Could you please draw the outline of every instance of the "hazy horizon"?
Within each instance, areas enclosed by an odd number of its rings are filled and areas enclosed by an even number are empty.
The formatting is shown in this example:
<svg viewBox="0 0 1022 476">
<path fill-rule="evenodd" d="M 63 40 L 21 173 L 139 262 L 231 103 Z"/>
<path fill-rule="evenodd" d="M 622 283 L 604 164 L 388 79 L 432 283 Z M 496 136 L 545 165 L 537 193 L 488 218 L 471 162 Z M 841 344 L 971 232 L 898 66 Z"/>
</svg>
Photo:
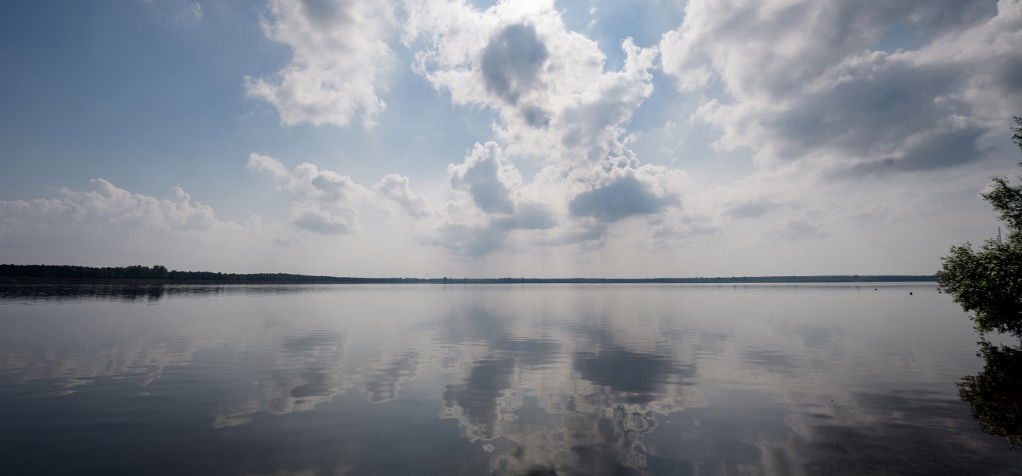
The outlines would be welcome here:
<svg viewBox="0 0 1022 476">
<path fill-rule="evenodd" d="M 466 281 L 508 281 L 512 283 L 518 280 L 541 281 L 592 281 L 596 282 L 609 281 L 601 284 L 611 284 L 615 281 L 626 281 L 649 282 L 653 284 L 659 280 L 757 280 L 746 284 L 795 284 L 803 282 L 808 284 L 845 283 L 869 283 L 875 281 L 859 280 L 858 278 L 935 278 L 935 274 L 846 274 L 784 275 L 779 274 L 751 276 L 735 275 L 728 276 L 714 275 L 688 276 L 509 276 L 486 275 L 478 276 L 445 276 L 435 275 L 397 276 L 366 276 L 331 274 L 287 273 L 273 271 L 259 271 L 251 273 L 233 273 L 211 269 L 177 270 L 165 267 L 164 272 L 201 273 L 220 273 L 244 276 L 284 274 L 292 276 L 366 280 L 407 280 L 430 281 L 449 280 L 453 282 Z M 12 265 L 0 262 L 0 278 L 17 278 L 32 277 L 41 278 L 45 283 L 47 279 L 58 281 L 69 278 L 108 280 L 155 279 L 171 279 L 186 280 L 193 279 L 188 277 L 168 278 L 156 278 L 151 276 L 133 277 L 122 276 L 103 278 L 91 276 L 68 276 L 57 274 L 34 274 L 23 272 L 8 273 L 7 266 L 23 266 L 30 267 L 35 265 Z M 123 270 L 136 266 L 147 268 L 155 268 L 147 265 L 133 265 L 108 267 Z M 845 281 L 811 280 L 814 278 L 857 278 Z M 774 278 L 794 278 L 800 281 L 762 281 Z M 58 265 L 36 264 L 48 267 L 84 267 L 77 265 Z M 910 279 L 902 282 L 915 284 L 930 282 Z M 887 279 L 882 279 L 874 282 L 898 283 Z M 95 270 L 101 268 L 83 266 Z M 693 284 L 711 284 L 709 283 L 689 283 Z"/>
<path fill-rule="evenodd" d="M 10 5 L 0 21 L 6 75 L 0 78 L 0 262 L 93 265 L 161 264 L 173 269 L 378 277 L 650 277 L 932 274 L 951 245 L 996 236 L 998 221 L 979 195 L 994 175 L 1018 175 L 1019 150 L 1011 142 L 1011 117 L 1022 110 L 1022 0 L 855 2 L 832 0 L 690 1 L 476 0 L 328 1 L 147 0 L 134 2 L 33 2 Z"/>
</svg>

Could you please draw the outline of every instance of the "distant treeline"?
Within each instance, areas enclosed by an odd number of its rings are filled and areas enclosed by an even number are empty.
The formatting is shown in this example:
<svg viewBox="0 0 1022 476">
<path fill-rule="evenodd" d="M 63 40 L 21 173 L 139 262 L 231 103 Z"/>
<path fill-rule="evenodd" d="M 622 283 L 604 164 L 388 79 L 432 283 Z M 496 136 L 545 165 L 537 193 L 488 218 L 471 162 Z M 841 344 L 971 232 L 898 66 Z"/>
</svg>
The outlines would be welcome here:
<svg viewBox="0 0 1022 476">
<path fill-rule="evenodd" d="M 163 266 L 92 267 L 57 265 L 24 265 L 0 264 L 0 277 L 10 281 L 44 282 L 49 281 L 119 281 L 229 283 L 295 283 L 318 284 L 427 283 L 442 284 L 447 283 L 482 284 L 533 283 L 585 283 L 602 284 L 652 283 L 738 284 L 743 283 L 834 283 L 857 282 L 932 282 L 936 279 L 931 275 L 836 275 L 790 276 L 726 277 L 659 278 L 479 278 L 371 278 L 320 276 L 277 273 L 240 274 L 199 271 L 185 271 L 169 270 Z"/>
<path fill-rule="evenodd" d="M 200 271 L 188 271 L 168 270 L 165 266 L 159 265 L 152 266 L 94 267 L 59 265 L 22 265 L 0 264 L 0 277 L 43 278 L 82 280 L 127 280 L 174 281 L 243 282 L 289 283 L 350 282 L 355 278 L 346 278 L 326 276 L 315 276 L 279 273 L 240 274 Z"/>
</svg>

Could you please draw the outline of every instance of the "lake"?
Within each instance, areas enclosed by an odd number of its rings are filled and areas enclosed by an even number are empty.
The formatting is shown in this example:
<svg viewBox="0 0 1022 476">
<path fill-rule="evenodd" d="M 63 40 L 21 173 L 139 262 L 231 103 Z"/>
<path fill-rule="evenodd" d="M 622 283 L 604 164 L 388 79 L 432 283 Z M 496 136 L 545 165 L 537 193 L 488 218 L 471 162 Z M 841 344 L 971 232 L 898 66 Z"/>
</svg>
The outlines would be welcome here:
<svg viewBox="0 0 1022 476">
<path fill-rule="evenodd" d="M 959 397 L 956 382 L 983 369 L 984 361 L 976 355 L 978 336 L 964 312 L 932 284 L 858 284 L 846 285 L 378 285 L 117 287 L 113 286 L 0 286 L 0 474 L 440 474 L 1022 474 L 1022 449 L 985 432 Z"/>
</svg>

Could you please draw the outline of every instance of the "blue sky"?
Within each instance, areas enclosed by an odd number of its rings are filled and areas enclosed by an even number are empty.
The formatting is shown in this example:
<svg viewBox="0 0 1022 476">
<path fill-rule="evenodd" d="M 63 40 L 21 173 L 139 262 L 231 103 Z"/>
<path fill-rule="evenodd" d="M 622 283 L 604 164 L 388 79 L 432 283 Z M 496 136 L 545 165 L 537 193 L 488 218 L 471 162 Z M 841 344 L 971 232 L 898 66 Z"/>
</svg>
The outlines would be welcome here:
<svg viewBox="0 0 1022 476">
<path fill-rule="evenodd" d="M 1013 174 L 1019 153 L 1009 141 L 1010 116 L 1022 113 L 1022 55 L 1018 49 L 1022 7 L 1016 0 L 872 2 L 830 1 L 581 1 L 328 0 L 251 2 L 150 0 L 121 2 L 28 2 L 9 7 L 0 20 L 0 57 L 5 65 L 0 92 L 0 262 L 98 264 L 163 263 L 173 268 L 381 275 L 663 276 L 820 273 L 930 273 L 949 244 L 991 236 L 998 226 L 978 194 L 993 175 Z"/>
</svg>

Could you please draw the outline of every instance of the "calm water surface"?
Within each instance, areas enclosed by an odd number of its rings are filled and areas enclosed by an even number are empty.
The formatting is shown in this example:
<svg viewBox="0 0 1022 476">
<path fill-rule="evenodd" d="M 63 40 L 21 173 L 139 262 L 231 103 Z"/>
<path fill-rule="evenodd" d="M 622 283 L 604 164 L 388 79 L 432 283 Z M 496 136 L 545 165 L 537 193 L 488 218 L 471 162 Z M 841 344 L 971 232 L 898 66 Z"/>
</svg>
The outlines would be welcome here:
<svg viewBox="0 0 1022 476">
<path fill-rule="evenodd" d="M 957 396 L 956 381 L 983 368 L 967 315 L 932 285 L 864 285 L 648 285 L 172 286 L 153 288 L 24 286 L 0 288 L 0 469 L 3 474 L 607 474 L 1022 474 L 1022 451 L 983 431 Z"/>
</svg>

